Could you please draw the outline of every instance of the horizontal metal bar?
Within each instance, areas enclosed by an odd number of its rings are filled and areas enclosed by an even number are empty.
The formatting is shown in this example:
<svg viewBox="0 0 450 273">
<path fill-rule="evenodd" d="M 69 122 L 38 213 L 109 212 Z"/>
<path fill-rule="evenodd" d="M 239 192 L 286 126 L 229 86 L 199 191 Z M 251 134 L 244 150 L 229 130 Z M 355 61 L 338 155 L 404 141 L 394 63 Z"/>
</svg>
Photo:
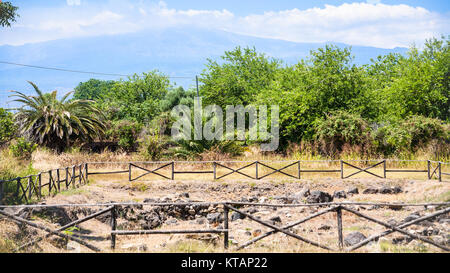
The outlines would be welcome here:
<svg viewBox="0 0 450 273">
<path fill-rule="evenodd" d="M 211 229 L 207 230 L 119 230 L 111 231 L 111 234 L 120 235 L 133 235 L 152 234 L 182 234 L 209 233 L 223 233 L 228 231 L 228 229 Z"/>
</svg>

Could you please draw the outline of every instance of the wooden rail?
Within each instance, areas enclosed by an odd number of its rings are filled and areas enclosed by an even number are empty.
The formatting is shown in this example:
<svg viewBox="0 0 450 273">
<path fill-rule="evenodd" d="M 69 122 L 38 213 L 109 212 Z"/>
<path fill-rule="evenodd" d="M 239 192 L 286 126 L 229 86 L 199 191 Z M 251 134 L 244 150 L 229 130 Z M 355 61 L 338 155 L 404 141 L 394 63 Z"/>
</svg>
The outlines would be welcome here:
<svg viewBox="0 0 450 273">
<path fill-rule="evenodd" d="M 243 215 L 248 219 L 271 229 L 271 230 L 255 238 L 236 247 L 235 250 L 240 250 L 260 240 L 276 233 L 281 233 L 310 245 L 330 251 L 353 251 L 365 245 L 370 242 L 395 232 L 401 233 L 415 240 L 419 240 L 432 245 L 447 252 L 450 251 L 449 247 L 435 242 L 423 236 L 411 233 L 404 228 L 433 218 L 450 212 L 450 203 L 396 204 L 398 203 L 374 203 L 380 206 L 398 206 L 402 207 L 415 206 L 436 206 L 442 209 L 408 222 L 397 225 L 393 225 L 364 214 L 353 209 L 350 203 L 295 204 L 297 208 L 303 205 L 322 207 L 328 207 L 306 217 L 284 226 L 277 226 L 272 223 L 263 220 L 235 207 L 242 206 L 242 202 L 227 201 L 223 202 L 206 203 L 202 202 L 172 203 L 125 203 L 103 204 L 77 204 L 0 206 L 0 208 L 11 207 L 23 207 L 27 208 L 44 207 L 104 206 L 110 205 L 106 208 L 65 225 L 58 229 L 54 230 L 37 223 L 22 218 L 6 212 L 0 209 L 0 214 L 17 222 L 48 232 L 45 236 L 34 240 L 17 248 L 15 252 L 29 247 L 37 243 L 43 239 L 55 235 L 67 239 L 75 241 L 93 251 L 98 252 L 103 250 L 75 236 L 62 233 L 68 228 L 97 217 L 103 214 L 110 212 L 111 216 L 111 230 L 109 236 L 111 241 L 110 250 L 116 249 L 116 236 L 125 235 L 179 234 L 187 234 L 212 233 L 223 234 L 224 244 L 224 249 L 229 249 L 229 234 L 230 230 L 228 213 L 229 215 L 229 209 Z M 223 228 L 213 229 L 155 230 L 117 230 L 116 220 L 120 216 L 118 212 L 121 206 L 186 206 L 186 204 L 193 206 L 208 204 L 220 204 L 223 209 Z M 338 244 L 338 249 L 316 242 L 292 232 L 291 228 L 307 222 L 326 213 L 336 213 Z M 380 225 L 387 228 L 384 232 L 369 237 L 355 245 L 345 248 L 344 244 L 342 211 L 346 211 L 356 216 Z M 270 206 L 277 207 L 288 205 L 280 204 L 256 203 L 245 203 L 246 206 Z"/>
<path fill-rule="evenodd" d="M 346 179 L 361 173 L 365 173 L 378 178 L 387 178 L 387 173 L 393 173 L 397 172 L 408 173 L 427 173 L 427 179 L 437 178 L 440 182 L 444 176 L 450 176 L 450 173 L 442 171 L 442 166 L 450 163 L 445 162 L 426 160 L 392 160 L 382 159 L 380 160 L 319 160 L 303 161 L 305 160 L 289 161 L 173 161 L 151 162 L 129 162 L 125 163 L 115 162 L 91 162 L 83 163 L 69 167 L 55 169 L 24 177 L 19 177 L 4 181 L 0 179 L 0 204 L 4 204 L 5 194 L 5 185 L 11 183 L 15 183 L 16 187 L 14 195 L 15 202 L 20 203 L 30 203 L 34 195 L 39 200 L 45 195 L 44 190 L 49 195 L 53 195 L 65 189 L 74 188 L 80 185 L 86 184 L 90 175 L 99 175 L 122 174 L 128 173 L 128 181 L 134 181 L 151 174 L 169 180 L 175 180 L 175 175 L 186 174 L 212 174 L 212 179 L 217 180 L 221 179 L 233 174 L 237 174 L 251 179 L 260 180 L 272 175 L 279 174 L 296 179 L 301 179 L 303 173 L 340 173 L 341 179 Z M 426 168 L 417 170 L 409 169 L 387 169 L 387 161 L 403 161 L 426 162 Z M 89 165 L 98 165 L 100 164 L 117 164 L 128 165 L 127 170 L 101 171 L 89 171 Z M 340 163 L 340 169 L 307 169 L 302 167 L 302 163 L 306 164 L 315 162 L 332 163 Z M 176 170 L 177 164 L 203 164 L 212 165 L 212 170 Z M 376 162 L 364 168 L 358 167 L 352 162 Z M 370 170 L 381 165 L 383 176 L 374 173 Z M 242 170 L 254 167 L 254 175 L 247 174 Z M 357 170 L 352 173 L 345 175 L 345 166 Z M 284 166 L 277 167 L 269 166 L 270 162 L 284 163 Z M 132 175 L 135 169 L 145 172 L 144 173 L 134 177 Z M 240 167 L 234 168 L 226 164 L 238 164 L 245 163 L 245 165 Z M 143 166 L 151 164 L 159 164 L 160 166 L 152 169 Z M 226 170 L 227 173 L 220 175 L 217 173 L 219 168 Z M 265 174 L 261 174 L 261 167 L 271 170 Z M 168 175 L 161 173 L 163 169 L 167 169 Z M 295 169 L 295 172 L 287 172 L 288 168 Z"/>
</svg>

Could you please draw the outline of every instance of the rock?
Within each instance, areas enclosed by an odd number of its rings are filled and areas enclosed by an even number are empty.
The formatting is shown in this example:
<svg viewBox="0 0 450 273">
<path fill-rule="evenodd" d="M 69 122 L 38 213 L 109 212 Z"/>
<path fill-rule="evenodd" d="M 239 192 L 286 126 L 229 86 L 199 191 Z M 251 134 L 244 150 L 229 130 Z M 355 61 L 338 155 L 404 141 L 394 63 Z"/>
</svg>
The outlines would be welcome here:
<svg viewBox="0 0 450 273">
<path fill-rule="evenodd" d="M 222 214 L 220 213 L 211 213 L 206 216 L 206 217 L 209 223 L 221 223 L 223 220 Z"/>
<path fill-rule="evenodd" d="M 357 187 L 352 187 L 347 190 L 347 194 L 358 194 L 359 192 Z"/>
<path fill-rule="evenodd" d="M 402 222 L 404 223 L 412 221 L 417 219 L 421 217 L 420 216 L 416 211 L 415 213 L 413 213 L 407 216 Z"/>
<path fill-rule="evenodd" d="M 79 253 L 81 252 L 81 247 L 79 243 L 77 242 L 71 241 L 70 240 L 67 244 L 66 248 L 67 250 L 72 252 Z"/>
<path fill-rule="evenodd" d="M 261 229 L 257 229 L 253 231 L 253 234 L 252 232 L 253 237 L 257 237 L 257 236 L 261 235 L 262 232 Z"/>
<path fill-rule="evenodd" d="M 366 188 L 363 192 L 363 194 L 376 194 L 380 191 L 378 189 L 374 188 Z"/>
<path fill-rule="evenodd" d="M 392 241 L 393 244 L 407 244 L 413 240 L 411 237 L 407 236 L 400 236 L 393 238 Z"/>
<path fill-rule="evenodd" d="M 392 226 L 397 226 L 398 224 L 398 223 L 395 219 L 391 219 L 386 222 Z"/>
<path fill-rule="evenodd" d="M 298 200 L 300 199 L 300 200 L 304 198 L 309 196 L 310 194 L 310 190 L 307 188 L 305 188 L 300 191 L 293 194 L 292 197 Z"/>
<path fill-rule="evenodd" d="M 233 212 L 231 215 L 231 221 L 234 221 L 240 219 L 245 219 L 245 215 L 242 214 L 237 212 Z"/>
<path fill-rule="evenodd" d="M 335 191 L 333 195 L 333 198 L 347 198 L 346 192 L 342 190 L 340 191 Z"/>
<path fill-rule="evenodd" d="M 196 223 L 199 224 L 205 224 L 207 220 L 205 217 L 201 217 L 201 218 L 196 219 Z"/>
<path fill-rule="evenodd" d="M 379 193 L 384 194 L 397 194 L 402 192 L 402 189 L 401 188 L 397 186 L 395 187 L 391 187 L 383 186 L 379 191 Z"/>
<path fill-rule="evenodd" d="M 244 235 L 245 234 L 247 236 L 252 236 L 252 233 L 249 231 L 245 231 Z"/>
<path fill-rule="evenodd" d="M 190 196 L 188 192 L 183 192 L 185 193 L 182 193 L 178 196 L 184 198 L 189 198 Z"/>
<path fill-rule="evenodd" d="M 121 246 L 121 249 L 128 251 L 136 251 L 143 252 L 148 250 L 148 248 L 146 244 L 137 243 L 139 244 L 133 243 L 129 243 L 131 244 L 125 244 Z"/>
<path fill-rule="evenodd" d="M 330 230 L 331 228 L 331 226 L 324 224 L 323 224 L 317 229 L 320 230 Z"/>
<path fill-rule="evenodd" d="M 77 219 L 72 220 L 65 208 L 59 207 L 39 207 L 33 209 L 32 212 L 33 215 L 38 215 L 39 217 L 50 218 L 50 221 L 55 222 L 62 226 L 67 224 Z M 110 213 L 106 213 L 105 215 L 109 214 Z"/>
<path fill-rule="evenodd" d="M 440 232 L 440 230 L 436 228 L 430 227 L 427 228 L 423 230 L 422 230 L 421 234 L 425 236 L 427 236 L 438 235 Z"/>
<path fill-rule="evenodd" d="M 359 232 L 353 232 L 349 234 L 344 238 L 344 244 L 347 246 L 352 246 L 366 239 L 366 236 L 363 234 Z"/>
<path fill-rule="evenodd" d="M 246 212 L 250 214 L 253 214 L 259 212 L 259 210 L 254 207 L 251 207 L 247 209 Z"/>
<path fill-rule="evenodd" d="M 269 220 L 273 222 L 274 223 L 281 223 L 282 221 L 280 217 L 279 216 L 275 216 L 269 219 Z"/>
<path fill-rule="evenodd" d="M 333 197 L 329 194 L 325 192 L 321 191 L 312 191 L 305 201 L 308 203 L 324 203 L 331 202 L 333 201 Z"/>
<path fill-rule="evenodd" d="M 157 199 L 149 198 L 145 198 L 143 202 L 146 203 L 157 203 L 160 201 Z"/>
<path fill-rule="evenodd" d="M 178 220 L 174 218 L 172 218 L 167 220 L 164 222 L 168 225 L 176 225 L 178 224 Z"/>
</svg>

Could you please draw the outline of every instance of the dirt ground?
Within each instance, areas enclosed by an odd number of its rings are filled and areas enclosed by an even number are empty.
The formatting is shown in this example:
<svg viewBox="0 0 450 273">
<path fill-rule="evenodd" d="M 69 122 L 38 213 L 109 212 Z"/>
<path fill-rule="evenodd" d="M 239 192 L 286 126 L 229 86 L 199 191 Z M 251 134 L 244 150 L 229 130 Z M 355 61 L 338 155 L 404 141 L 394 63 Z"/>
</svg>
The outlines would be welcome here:
<svg viewBox="0 0 450 273">
<path fill-rule="evenodd" d="M 291 203 L 293 199 L 288 197 L 297 196 L 294 202 L 303 203 L 307 198 L 297 198 L 302 191 L 323 191 L 331 195 L 335 192 L 357 187 L 359 194 L 347 194 L 346 198 L 334 198 L 334 202 L 372 202 L 395 203 L 450 202 L 450 183 L 419 179 L 382 179 L 366 177 L 344 179 L 326 178 L 289 179 L 277 177 L 257 181 L 233 176 L 214 181 L 206 176 L 193 175 L 193 180 L 158 180 L 153 174 L 129 183 L 127 175 L 91 175 L 88 184 L 74 189 L 69 189 L 45 200 L 45 204 L 128 202 L 143 202 L 149 198 L 153 200 L 179 202 L 190 201 L 201 202 L 246 201 L 279 204 Z M 236 247 L 272 229 L 246 218 L 229 221 L 229 250 L 223 248 L 223 235 L 200 234 L 196 235 L 182 234 L 167 235 L 163 234 L 151 235 L 117 236 L 115 252 L 237 252 Z M 333 249 L 338 249 L 338 238 L 336 212 L 325 214 L 292 228 L 292 232 Z M 326 250 L 315 247 L 283 234 L 275 233 L 239 251 L 240 252 L 326 252 Z M 361 252 L 441 252 L 440 248 L 415 240 L 409 241 L 401 233 L 394 233 L 357 250 Z M 251 215 L 280 226 L 294 222 L 325 208 L 311 207 L 255 207 Z M 10 251 L 20 245 L 46 233 L 14 224 L 9 220 L 0 218 L 0 251 Z M 85 239 L 107 252 L 111 251 L 109 235 L 110 229 L 108 222 L 92 219 L 67 232 Z M 442 208 L 430 207 L 406 207 L 401 210 L 367 205 L 351 207 L 360 212 L 385 222 L 389 221 L 399 223 L 409 215 L 415 212 L 422 216 Z M 213 229 L 222 227 L 223 223 L 210 222 L 204 215 L 194 213 L 188 217 L 177 217 L 167 216 L 157 230 L 203 229 Z M 449 214 L 442 218 L 419 225 L 409 226 L 407 230 L 416 234 L 424 234 L 428 238 L 441 244 L 448 244 L 450 236 Z M 384 227 L 343 211 L 343 230 L 344 238 L 354 232 L 359 232 L 368 237 L 384 231 Z M 35 247 L 23 250 L 29 252 L 88 252 L 89 250 L 75 242 L 68 242 L 52 237 L 41 242 Z M 402 192 L 394 194 L 363 194 L 364 190 L 370 188 L 397 187 L 401 188 Z M 48 219 L 33 217 L 37 221 L 54 228 L 59 227 Z M 126 228 L 130 219 L 118 218 L 118 229 Z M 209 206 L 207 213 L 219 213 L 223 211 L 221 206 Z M 100 209 L 93 206 L 92 211 Z M 241 207 L 244 211 L 250 207 Z"/>
</svg>

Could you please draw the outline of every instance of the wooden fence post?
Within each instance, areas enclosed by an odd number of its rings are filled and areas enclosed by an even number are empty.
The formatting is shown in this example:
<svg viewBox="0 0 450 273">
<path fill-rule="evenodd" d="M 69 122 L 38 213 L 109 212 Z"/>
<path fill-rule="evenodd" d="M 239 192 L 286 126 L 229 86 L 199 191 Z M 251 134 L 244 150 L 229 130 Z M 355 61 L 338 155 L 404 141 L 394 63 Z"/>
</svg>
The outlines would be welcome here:
<svg viewBox="0 0 450 273">
<path fill-rule="evenodd" d="M 31 199 L 32 193 L 32 185 L 33 181 L 32 180 L 32 176 L 30 176 L 29 175 L 27 184 L 28 192 L 28 198 Z"/>
<path fill-rule="evenodd" d="M 59 193 L 60 191 L 60 170 L 59 167 L 56 171 L 57 175 L 57 187 Z"/>
<path fill-rule="evenodd" d="M 225 228 L 224 235 L 224 248 L 227 249 L 228 249 L 229 239 L 229 233 L 228 228 L 229 230 L 229 223 L 228 218 L 229 211 L 228 207 L 224 206 L 224 230 Z"/>
<path fill-rule="evenodd" d="M 79 184 L 82 185 L 82 164 L 80 164 L 79 167 Z"/>
<path fill-rule="evenodd" d="M 431 172 L 430 167 L 431 169 L 431 164 L 430 160 L 427 160 L 427 169 L 428 177 L 429 181 L 431 178 L 430 174 L 431 176 L 430 170 Z"/>
<path fill-rule="evenodd" d="M 342 219 L 342 211 L 340 206 L 336 208 L 337 220 L 338 235 L 339 243 L 339 247 L 342 251 L 343 247 L 343 236 Z"/>
<path fill-rule="evenodd" d="M 298 161 L 298 179 L 301 179 L 301 174 L 300 161 Z"/>
<path fill-rule="evenodd" d="M 174 161 L 172 161 L 171 168 L 171 180 L 174 180 L 174 176 L 175 172 L 174 167 Z"/>
<path fill-rule="evenodd" d="M 4 181 L 0 181 L 0 205 L 3 205 L 3 201 L 4 189 L 4 183 L 5 183 Z"/>
<path fill-rule="evenodd" d="M 72 173 L 71 182 L 73 186 L 74 189 L 75 187 L 76 181 L 75 177 L 76 173 L 76 169 L 74 164 L 72 167 Z"/>
<path fill-rule="evenodd" d="M 384 177 L 386 180 L 386 168 L 387 170 L 386 165 L 386 159 L 384 159 L 383 166 L 383 171 Z"/>
<path fill-rule="evenodd" d="M 441 164 L 440 160 L 438 164 L 439 172 L 439 182 L 442 182 L 442 176 L 441 173 L 442 175 L 441 168 Z"/>
<path fill-rule="evenodd" d="M 21 185 L 21 178 L 19 178 L 21 177 L 17 178 L 17 183 L 16 198 L 20 197 L 19 196 L 19 193 Z"/>
<path fill-rule="evenodd" d="M 116 216 L 117 216 L 116 206 L 115 204 L 111 210 L 111 245 L 111 249 L 114 250 L 116 245 L 116 234 L 115 234 L 112 232 L 116 230 Z"/>
<path fill-rule="evenodd" d="M 131 163 L 129 163 L 129 181 L 131 181 L 131 167 L 132 167 Z"/>
<path fill-rule="evenodd" d="M 215 181 L 217 176 L 216 173 L 216 163 L 217 162 L 213 161 L 213 176 Z"/>
<path fill-rule="evenodd" d="M 341 179 L 344 179 L 344 175 L 343 164 L 343 160 L 340 160 L 341 175 Z"/>
<path fill-rule="evenodd" d="M 255 175 L 256 179 L 260 179 L 258 177 L 258 162 L 257 160 L 255 166 L 256 164 L 256 172 L 255 170 L 256 177 Z"/>
<path fill-rule="evenodd" d="M 86 185 L 88 182 L 88 163 L 85 163 L 85 175 Z"/>
<path fill-rule="evenodd" d="M 49 196 L 51 195 L 52 185 L 52 179 L 53 181 L 52 176 L 52 170 L 50 170 L 48 171 L 49 177 L 49 181 L 48 179 L 49 183 L 48 181 L 49 189 Z"/>
<path fill-rule="evenodd" d="M 68 167 L 65 167 L 65 181 L 66 191 L 68 188 L 69 183 L 68 178 L 68 174 L 69 170 Z"/>
<path fill-rule="evenodd" d="M 42 183 L 42 176 L 41 171 L 38 175 L 38 196 L 40 200 L 42 197 L 42 191 L 41 189 L 42 185 L 41 187 Z"/>
</svg>

